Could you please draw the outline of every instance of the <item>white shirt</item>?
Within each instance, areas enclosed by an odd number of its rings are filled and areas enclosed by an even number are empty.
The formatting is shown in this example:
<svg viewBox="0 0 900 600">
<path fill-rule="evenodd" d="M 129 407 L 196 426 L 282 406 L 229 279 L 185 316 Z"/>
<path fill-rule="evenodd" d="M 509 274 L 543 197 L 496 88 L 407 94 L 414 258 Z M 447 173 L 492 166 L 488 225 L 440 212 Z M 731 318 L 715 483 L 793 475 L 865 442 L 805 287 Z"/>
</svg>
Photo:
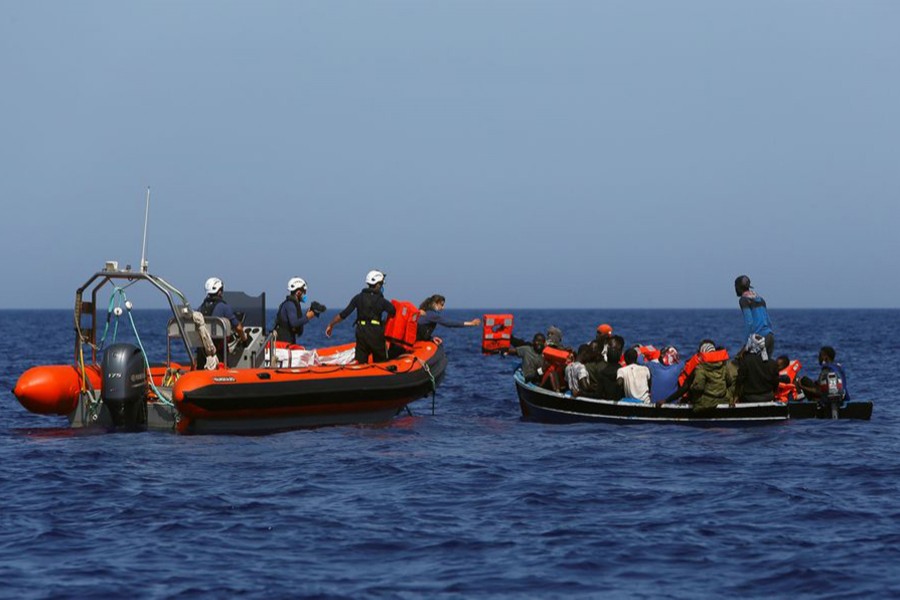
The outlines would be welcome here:
<svg viewBox="0 0 900 600">
<path fill-rule="evenodd" d="M 631 364 L 617 369 L 617 379 L 622 379 L 624 383 L 624 393 L 626 397 L 631 397 L 636 398 L 645 403 L 651 403 L 649 384 L 650 384 L 650 371 L 646 366 L 635 364 Z"/>
<path fill-rule="evenodd" d="M 565 375 L 568 387 L 574 395 L 581 392 L 579 381 L 584 378 L 590 377 L 584 364 L 577 362 L 573 362 L 565 367 Z"/>
</svg>

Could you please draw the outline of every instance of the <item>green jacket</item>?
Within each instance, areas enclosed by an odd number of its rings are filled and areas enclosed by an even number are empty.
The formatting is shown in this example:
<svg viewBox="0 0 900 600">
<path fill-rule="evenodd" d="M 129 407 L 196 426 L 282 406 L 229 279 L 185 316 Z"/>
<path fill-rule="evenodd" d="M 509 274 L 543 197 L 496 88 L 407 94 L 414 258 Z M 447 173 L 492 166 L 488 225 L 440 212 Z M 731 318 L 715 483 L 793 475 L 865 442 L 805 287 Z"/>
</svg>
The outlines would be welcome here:
<svg viewBox="0 0 900 600">
<path fill-rule="evenodd" d="M 694 378 L 690 388 L 692 402 L 695 410 L 701 410 L 714 408 L 719 404 L 730 403 L 735 380 L 730 370 L 726 368 L 726 361 L 710 363 L 702 363 L 696 368 Z"/>
</svg>

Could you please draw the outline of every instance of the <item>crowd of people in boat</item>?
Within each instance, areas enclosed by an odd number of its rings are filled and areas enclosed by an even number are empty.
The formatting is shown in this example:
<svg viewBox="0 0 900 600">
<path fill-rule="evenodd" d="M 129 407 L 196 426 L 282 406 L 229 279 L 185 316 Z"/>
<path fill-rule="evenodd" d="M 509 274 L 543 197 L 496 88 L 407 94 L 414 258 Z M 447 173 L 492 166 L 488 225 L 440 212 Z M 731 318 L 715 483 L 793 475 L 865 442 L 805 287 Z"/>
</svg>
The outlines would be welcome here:
<svg viewBox="0 0 900 600">
<path fill-rule="evenodd" d="M 685 360 L 677 348 L 667 345 L 659 348 L 637 344 L 627 346 L 624 337 L 614 334 L 610 324 L 598 325 L 595 338 L 575 347 L 565 346 L 560 328 L 551 326 L 546 334 L 536 333 L 530 342 L 513 337 L 508 352 L 522 358 L 522 373 L 525 381 L 568 395 L 610 400 L 626 400 L 661 406 L 673 403 L 689 403 L 698 411 L 724 404 L 733 405 L 739 402 L 787 402 L 800 399 L 817 400 L 836 393 L 844 400 L 848 399 L 845 370 L 836 360 L 836 351 L 830 346 L 821 347 L 818 356 L 820 370 L 816 379 L 799 377 L 800 363 L 784 354 L 774 356 L 775 337 L 765 301 L 751 286 L 749 277 L 742 275 L 735 280 L 735 289 L 745 324 L 746 342 L 734 357 L 712 339 L 701 340 L 695 353 Z"/>
</svg>

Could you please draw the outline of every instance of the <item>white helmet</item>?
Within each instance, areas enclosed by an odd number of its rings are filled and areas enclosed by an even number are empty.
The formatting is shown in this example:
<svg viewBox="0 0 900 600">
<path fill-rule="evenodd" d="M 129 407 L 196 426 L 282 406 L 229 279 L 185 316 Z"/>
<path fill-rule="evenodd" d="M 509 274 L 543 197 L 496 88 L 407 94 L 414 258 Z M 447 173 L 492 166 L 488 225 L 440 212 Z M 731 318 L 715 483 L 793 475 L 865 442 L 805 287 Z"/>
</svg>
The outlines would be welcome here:
<svg viewBox="0 0 900 600">
<path fill-rule="evenodd" d="M 210 277 L 205 283 L 205 289 L 207 294 L 214 294 L 219 292 L 223 288 L 223 284 L 222 280 L 216 277 Z"/>
<path fill-rule="evenodd" d="M 374 285 L 380 282 L 383 282 L 385 278 L 385 274 L 383 272 L 376 270 L 372 270 L 366 275 L 365 281 L 367 285 Z"/>
<path fill-rule="evenodd" d="M 287 290 L 292 293 L 299 289 L 306 289 L 307 285 L 305 281 L 301 278 L 297 277 L 293 277 L 288 281 Z"/>
</svg>

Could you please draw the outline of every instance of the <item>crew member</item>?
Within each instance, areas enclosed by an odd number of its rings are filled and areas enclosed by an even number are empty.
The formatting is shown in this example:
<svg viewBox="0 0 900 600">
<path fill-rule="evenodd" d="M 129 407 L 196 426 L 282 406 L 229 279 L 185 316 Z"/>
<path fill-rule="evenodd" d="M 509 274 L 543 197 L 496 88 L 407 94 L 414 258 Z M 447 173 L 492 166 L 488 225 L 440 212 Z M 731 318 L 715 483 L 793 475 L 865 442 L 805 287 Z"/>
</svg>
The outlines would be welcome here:
<svg viewBox="0 0 900 600">
<path fill-rule="evenodd" d="M 765 348 L 768 355 L 773 355 L 774 345 L 774 331 L 767 310 L 766 301 L 752 288 L 749 276 L 741 275 L 734 280 L 736 294 L 739 298 L 739 304 L 745 324 L 745 333 L 743 342 L 746 344 L 753 334 L 765 337 Z"/>
<path fill-rule="evenodd" d="M 419 306 L 420 312 L 420 316 L 417 322 L 417 340 L 422 341 L 431 340 L 435 329 L 437 325 L 453 328 L 460 327 L 475 326 L 479 325 L 481 321 L 477 318 L 467 321 L 462 321 L 449 319 L 443 316 L 443 312 L 445 305 L 445 297 L 439 294 L 435 294 L 424 300 Z M 441 344 L 441 338 L 434 336 L 434 341 Z"/>
<path fill-rule="evenodd" d="M 197 309 L 205 317 L 220 317 L 228 320 L 234 333 L 243 343 L 247 342 L 248 338 L 242 324 L 237 318 L 233 310 L 223 297 L 224 285 L 221 279 L 217 277 L 210 277 L 205 283 L 206 297 Z M 203 367 L 206 361 L 206 354 L 201 346 L 198 352 L 198 366 Z M 215 340 L 216 349 L 220 359 L 224 360 L 224 349 L 220 340 Z"/>
<path fill-rule="evenodd" d="M 304 312 L 302 308 L 301 303 L 306 301 L 307 285 L 304 279 L 297 277 L 293 277 L 288 282 L 287 288 L 289 293 L 277 310 L 275 324 L 275 331 L 278 340 L 292 344 L 296 344 L 297 338 L 303 334 L 304 327 L 311 319 L 317 315 L 311 308 Z"/>
<path fill-rule="evenodd" d="M 383 293 L 385 274 L 377 270 L 371 270 L 365 278 L 366 287 L 360 293 L 353 297 L 347 307 L 332 319 L 325 331 L 326 337 L 331 337 L 333 327 L 356 311 L 356 345 L 355 356 L 357 363 L 362 364 L 367 363 L 371 355 L 374 362 L 383 362 L 387 360 L 387 349 L 384 330 L 386 320 L 382 315 L 386 313 L 388 318 L 394 315 L 396 310 L 392 303 L 384 298 Z"/>
</svg>

